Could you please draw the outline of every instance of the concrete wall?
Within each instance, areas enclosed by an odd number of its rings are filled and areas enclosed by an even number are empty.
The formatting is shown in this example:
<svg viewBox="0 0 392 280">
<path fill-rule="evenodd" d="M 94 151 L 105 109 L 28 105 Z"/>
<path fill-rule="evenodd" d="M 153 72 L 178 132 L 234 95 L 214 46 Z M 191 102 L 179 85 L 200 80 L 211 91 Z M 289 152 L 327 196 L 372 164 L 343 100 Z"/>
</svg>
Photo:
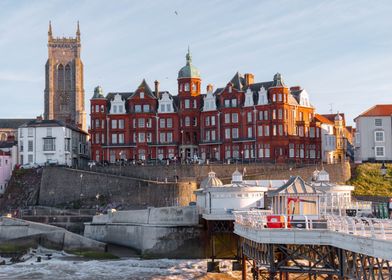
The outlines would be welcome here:
<svg viewBox="0 0 392 280">
<path fill-rule="evenodd" d="M 106 215 L 95 216 L 92 223 L 85 223 L 85 236 L 96 240 L 125 246 L 133 248 L 139 251 L 144 257 L 189 258 L 200 258 L 205 257 L 205 250 L 203 245 L 205 232 L 202 227 L 198 225 L 198 216 L 196 207 L 166 207 L 162 208 L 151 208 L 143 210 L 129 211 L 119 211 L 112 214 Z"/>
<path fill-rule="evenodd" d="M 119 211 L 107 214 L 108 215 L 97 215 L 93 217 L 92 224 L 111 223 L 130 223 L 137 224 L 160 225 L 197 225 L 199 222 L 198 212 L 196 207 L 188 206 L 190 207 L 167 207 L 151 208 L 140 210 Z"/>
<path fill-rule="evenodd" d="M 100 172 L 104 172 L 112 174 L 121 174 L 125 176 L 136 177 L 145 179 L 158 180 L 164 181 L 166 177 L 171 182 L 177 175 L 180 181 L 195 181 L 199 182 L 207 176 L 208 172 L 212 169 L 220 179 L 231 180 L 231 175 L 235 170 L 236 164 L 212 164 L 210 165 L 178 165 L 142 166 L 127 166 L 121 167 L 117 166 L 101 167 L 93 167 L 92 169 Z M 237 168 L 242 171 L 245 165 L 247 171 L 245 179 L 256 177 L 259 179 L 286 179 L 292 175 L 299 175 L 305 179 L 310 178 L 315 168 L 321 169 L 321 165 L 317 165 L 298 166 L 286 164 L 270 164 L 253 163 L 243 165 L 238 163 Z M 346 182 L 351 176 L 349 163 L 344 164 L 324 165 L 324 167 L 330 174 L 331 181 L 336 182 Z"/>
<path fill-rule="evenodd" d="M 48 243 L 52 244 L 52 248 L 68 250 L 78 249 L 102 251 L 106 250 L 106 244 L 77 234 L 72 233 L 60 228 L 48 225 L 20 220 L 1 217 L 0 220 L 0 241 L 14 240 L 14 239 L 40 235 L 40 236 L 44 236 Z"/>
<path fill-rule="evenodd" d="M 126 209 L 130 209 L 145 208 L 151 206 L 156 207 L 178 205 L 187 205 L 192 201 L 196 201 L 193 192 L 197 187 L 195 182 L 165 183 L 113 175 L 65 168 L 53 167 L 48 167 L 43 170 L 41 185 L 39 195 L 39 204 L 42 205 L 52 206 L 64 204 L 74 201 L 82 200 L 84 205 L 90 205 L 95 206 L 97 202 L 96 198 L 97 194 L 104 197 L 110 202 L 120 204 Z"/>
</svg>

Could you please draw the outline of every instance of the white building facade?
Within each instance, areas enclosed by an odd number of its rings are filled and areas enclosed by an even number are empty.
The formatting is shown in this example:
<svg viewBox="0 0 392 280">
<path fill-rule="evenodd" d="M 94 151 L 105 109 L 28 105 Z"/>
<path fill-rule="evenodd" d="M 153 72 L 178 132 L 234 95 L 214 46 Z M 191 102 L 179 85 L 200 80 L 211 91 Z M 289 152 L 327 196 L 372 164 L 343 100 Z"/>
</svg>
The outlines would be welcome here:
<svg viewBox="0 0 392 280">
<path fill-rule="evenodd" d="M 69 166 L 82 166 L 87 164 L 89 154 L 87 140 L 87 133 L 77 128 L 65 124 L 60 121 L 54 120 L 45 120 L 37 119 L 21 126 L 18 130 L 19 139 L 18 143 L 19 157 L 19 164 L 33 163 L 38 165 L 55 164 Z"/>
<path fill-rule="evenodd" d="M 369 161 L 371 162 L 376 161 L 380 162 L 387 161 L 392 161 L 392 104 L 385 104 L 381 105 L 376 105 L 354 119 L 356 125 L 355 142 L 355 161 L 359 163 Z"/>
<path fill-rule="evenodd" d="M 1 150 L 0 151 L 0 194 L 3 194 L 8 185 L 10 179 L 12 174 L 12 158 L 10 152 L 5 152 Z"/>
</svg>

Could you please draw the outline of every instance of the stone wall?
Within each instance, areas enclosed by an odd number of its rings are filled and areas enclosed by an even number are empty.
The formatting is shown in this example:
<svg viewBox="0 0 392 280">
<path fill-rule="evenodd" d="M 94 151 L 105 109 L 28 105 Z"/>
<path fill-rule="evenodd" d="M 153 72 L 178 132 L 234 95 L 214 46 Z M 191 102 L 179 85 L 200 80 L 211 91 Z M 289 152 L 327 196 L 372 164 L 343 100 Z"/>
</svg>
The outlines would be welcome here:
<svg viewBox="0 0 392 280">
<path fill-rule="evenodd" d="M 300 165 L 280 164 L 252 163 L 250 164 L 222 164 L 200 165 L 160 165 L 156 166 L 150 165 L 141 166 L 137 165 L 127 166 L 123 166 L 93 167 L 93 170 L 104 173 L 115 174 L 122 174 L 123 176 L 134 177 L 151 180 L 172 181 L 178 176 L 179 181 L 191 181 L 195 180 L 199 182 L 206 177 L 209 171 L 213 170 L 221 180 L 229 180 L 236 167 L 241 171 L 246 167 L 246 178 L 263 179 L 286 179 L 293 175 L 298 175 L 305 179 L 309 179 L 316 167 L 320 170 L 322 167 L 319 165 Z M 324 165 L 325 170 L 330 173 L 330 177 L 332 182 L 344 183 L 351 178 L 350 164 L 347 162 L 342 164 L 338 164 Z"/>
<path fill-rule="evenodd" d="M 84 206 L 88 205 L 95 206 L 100 198 L 105 197 L 106 201 L 118 205 L 122 205 L 124 209 L 130 209 L 145 208 L 151 206 L 156 207 L 160 207 L 177 205 L 184 206 L 195 200 L 193 192 L 197 187 L 195 182 L 189 181 L 185 181 L 177 183 L 171 182 L 167 183 L 113 175 L 65 168 L 53 167 L 48 167 L 43 169 L 41 185 L 39 193 L 39 204 L 42 205 L 52 206 L 66 204 L 73 201 L 81 201 Z"/>
</svg>

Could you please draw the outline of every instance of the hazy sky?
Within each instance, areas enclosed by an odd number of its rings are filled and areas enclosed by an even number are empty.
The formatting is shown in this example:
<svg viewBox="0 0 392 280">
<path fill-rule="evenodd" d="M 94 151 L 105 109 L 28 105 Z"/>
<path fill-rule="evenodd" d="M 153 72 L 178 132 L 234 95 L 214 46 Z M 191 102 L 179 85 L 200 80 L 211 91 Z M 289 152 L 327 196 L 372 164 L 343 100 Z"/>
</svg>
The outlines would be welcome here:
<svg viewBox="0 0 392 280">
<path fill-rule="evenodd" d="M 224 86 L 237 71 L 254 73 L 256 81 L 270 81 L 276 72 L 281 72 L 288 86 L 300 85 L 306 88 L 318 113 L 329 113 L 331 105 L 334 111 L 345 112 L 349 123 L 360 113 L 376 103 L 392 103 L 392 1 L 382 1 L 298 1 L 294 0 L 280 1 L 247 1 L 168 1 L 33 1 L 0 0 L 0 118 L 23 117 L 34 117 L 44 112 L 44 67 L 47 57 L 47 38 L 48 20 L 52 21 L 54 36 L 75 36 L 76 22 L 80 21 L 86 109 L 89 114 L 89 100 L 96 85 L 101 85 L 105 93 L 112 91 L 134 91 L 144 77 L 152 88 L 155 79 L 161 81 L 161 88 L 176 95 L 177 72 L 185 63 L 185 53 L 190 44 L 194 64 L 201 71 L 204 93 L 206 84 L 211 83 L 216 87 Z"/>
</svg>

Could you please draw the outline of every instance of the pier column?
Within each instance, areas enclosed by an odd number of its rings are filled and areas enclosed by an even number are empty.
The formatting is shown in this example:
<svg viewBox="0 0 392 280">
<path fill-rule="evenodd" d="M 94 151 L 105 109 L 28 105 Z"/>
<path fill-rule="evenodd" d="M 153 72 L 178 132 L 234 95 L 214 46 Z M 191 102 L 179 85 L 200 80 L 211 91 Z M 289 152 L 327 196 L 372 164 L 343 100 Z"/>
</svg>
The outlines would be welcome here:
<svg viewBox="0 0 392 280">
<path fill-rule="evenodd" d="M 242 280 L 246 280 L 247 276 L 247 260 L 245 255 L 243 253 L 242 256 Z"/>
</svg>

